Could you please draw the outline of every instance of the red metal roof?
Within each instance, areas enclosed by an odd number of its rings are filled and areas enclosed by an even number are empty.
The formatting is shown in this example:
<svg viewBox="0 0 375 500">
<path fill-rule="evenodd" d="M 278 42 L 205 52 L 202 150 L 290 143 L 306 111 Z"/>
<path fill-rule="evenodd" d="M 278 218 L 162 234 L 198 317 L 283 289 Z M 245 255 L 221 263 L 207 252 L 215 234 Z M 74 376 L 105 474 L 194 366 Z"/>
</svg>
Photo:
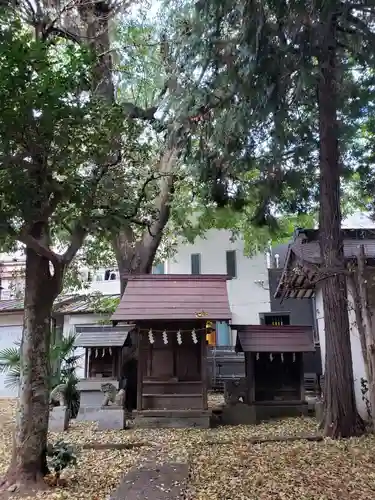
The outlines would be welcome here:
<svg viewBox="0 0 375 500">
<path fill-rule="evenodd" d="M 188 320 L 200 318 L 210 320 L 230 320 L 231 316 L 227 292 L 226 281 L 229 277 L 222 275 L 130 275 L 125 291 L 120 303 L 111 319 L 117 321 L 162 320 Z"/>
<path fill-rule="evenodd" d="M 237 330 L 236 350 L 239 352 L 268 352 L 272 353 L 285 352 L 311 352 L 316 351 L 312 339 L 312 327 L 307 326 L 291 325 L 274 326 L 270 325 L 237 325 L 230 328 Z"/>
</svg>

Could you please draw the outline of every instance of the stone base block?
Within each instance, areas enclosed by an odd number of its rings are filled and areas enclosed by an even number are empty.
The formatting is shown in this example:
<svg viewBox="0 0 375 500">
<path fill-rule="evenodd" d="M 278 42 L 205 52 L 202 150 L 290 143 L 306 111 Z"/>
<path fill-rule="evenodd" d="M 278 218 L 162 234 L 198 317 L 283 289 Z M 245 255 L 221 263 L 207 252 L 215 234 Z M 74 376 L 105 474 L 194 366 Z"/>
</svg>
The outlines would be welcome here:
<svg viewBox="0 0 375 500">
<path fill-rule="evenodd" d="M 78 415 L 76 421 L 96 422 L 98 425 L 98 430 L 121 430 L 125 428 L 125 412 L 123 408 L 115 406 L 102 407 L 104 408 L 96 407 L 81 407 Z"/>
<path fill-rule="evenodd" d="M 251 425 L 256 423 L 256 412 L 255 407 L 250 405 L 238 403 L 238 404 L 223 407 L 220 417 L 221 425 Z"/>
<path fill-rule="evenodd" d="M 305 402 L 288 403 L 276 402 L 274 403 L 258 403 L 254 405 L 256 409 L 256 419 L 257 423 L 266 420 L 271 419 L 275 419 L 287 417 L 291 417 L 308 416 L 308 404 Z"/>
<path fill-rule="evenodd" d="M 67 430 L 69 426 L 69 411 L 66 406 L 58 406 L 53 408 L 54 409 L 50 412 L 49 421 L 49 432 L 61 432 Z"/>
<path fill-rule="evenodd" d="M 323 421 L 324 413 L 324 405 L 322 400 L 318 400 L 315 404 L 315 416 L 317 420 L 319 423 Z"/>
</svg>

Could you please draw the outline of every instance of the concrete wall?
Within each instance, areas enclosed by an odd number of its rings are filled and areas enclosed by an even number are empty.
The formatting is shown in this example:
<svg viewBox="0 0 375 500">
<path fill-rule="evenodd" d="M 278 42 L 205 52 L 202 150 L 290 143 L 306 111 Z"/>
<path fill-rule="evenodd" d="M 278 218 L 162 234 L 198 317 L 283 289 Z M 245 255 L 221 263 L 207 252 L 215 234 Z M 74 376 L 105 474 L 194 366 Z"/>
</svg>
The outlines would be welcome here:
<svg viewBox="0 0 375 500">
<path fill-rule="evenodd" d="M 363 417 L 367 417 L 366 408 L 364 403 L 362 400 L 360 381 L 362 377 L 366 378 L 364 364 L 358 331 L 356 325 L 355 315 L 350 287 L 348 287 L 348 311 L 350 327 L 350 334 L 353 368 L 355 393 L 357 406 L 360 413 Z M 318 288 L 316 294 L 316 313 L 318 325 L 320 343 L 323 365 L 323 374 L 325 370 L 325 356 L 326 350 L 324 312 L 323 307 L 323 296 L 321 288 Z"/>
<path fill-rule="evenodd" d="M 194 243 L 181 245 L 174 257 L 167 262 L 166 269 L 167 274 L 191 274 L 191 254 L 201 253 L 201 274 L 226 274 L 226 250 L 236 250 L 237 272 L 237 277 L 227 282 L 229 300 L 232 313 L 232 323 L 243 324 L 259 324 L 259 312 L 270 312 L 270 300 L 268 284 L 268 273 L 265 256 L 261 253 L 249 258 L 244 255 L 244 244 L 242 240 L 231 241 L 231 231 L 219 230 L 209 230 L 204 238 L 197 238 Z"/>
</svg>

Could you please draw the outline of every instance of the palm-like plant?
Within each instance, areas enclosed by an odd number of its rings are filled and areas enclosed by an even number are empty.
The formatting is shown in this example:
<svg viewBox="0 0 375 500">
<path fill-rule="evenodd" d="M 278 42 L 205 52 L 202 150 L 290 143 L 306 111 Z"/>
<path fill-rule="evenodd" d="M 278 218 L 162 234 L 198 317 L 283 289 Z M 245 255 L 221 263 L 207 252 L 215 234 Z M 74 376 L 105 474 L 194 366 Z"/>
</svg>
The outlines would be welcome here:
<svg viewBox="0 0 375 500">
<path fill-rule="evenodd" d="M 70 334 L 61 339 L 51 346 L 50 353 L 51 376 L 50 385 L 51 390 L 59 384 L 66 384 L 67 388 L 65 396 L 70 409 L 72 418 L 74 418 L 78 412 L 80 399 L 80 394 L 77 388 L 78 379 L 76 375 L 77 364 L 82 356 L 74 354 L 76 334 Z M 18 388 L 20 380 L 21 363 L 20 350 L 20 342 L 16 342 L 14 347 L 12 347 L 0 350 L 0 373 L 6 374 L 5 381 L 6 388 L 14 389 Z"/>
<path fill-rule="evenodd" d="M 6 373 L 5 383 L 5 387 L 12 389 L 12 390 L 17 388 L 19 384 L 20 376 L 20 343 L 16 342 L 14 347 L 11 347 L 0 350 L 0 373 Z"/>
</svg>

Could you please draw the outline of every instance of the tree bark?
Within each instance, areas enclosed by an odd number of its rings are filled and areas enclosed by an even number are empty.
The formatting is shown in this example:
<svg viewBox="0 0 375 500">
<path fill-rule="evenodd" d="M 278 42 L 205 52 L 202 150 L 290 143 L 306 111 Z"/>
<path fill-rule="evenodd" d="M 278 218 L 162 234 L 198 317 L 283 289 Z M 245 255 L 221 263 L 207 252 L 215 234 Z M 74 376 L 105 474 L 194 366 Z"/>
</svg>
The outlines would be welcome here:
<svg viewBox="0 0 375 500">
<path fill-rule="evenodd" d="M 372 426 L 375 430 L 375 382 L 374 378 L 375 368 L 375 335 L 371 312 L 369 304 L 366 274 L 366 263 L 364 245 L 360 245 L 359 253 L 357 258 L 358 266 L 358 284 L 359 298 L 361 306 L 361 313 L 363 324 L 363 329 L 365 334 L 366 346 L 366 353 L 365 364 L 367 367 L 367 372 L 368 392 L 371 409 Z"/>
<path fill-rule="evenodd" d="M 121 230 L 114 234 L 112 240 L 112 244 L 116 257 L 120 276 L 121 290 L 121 295 L 124 293 L 127 282 L 127 275 L 136 273 L 143 274 L 147 274 L 151 273 L 156 254 L 162 239 L 163 232 L 169 220 L 170 214 L 170 205 L 172 201 L 174 188 L 174 177 L 173 172 L 177 158 L 179 149 L 177 146 L 168 148 L 164 152 L 160 161 L 158 171 L 162 175 L 159 181 L 159 195 L 155 201 L 155 207 L 158 215 L 149 227 L 145 229 L 141 238 L 137 239 L 132 228 L 130 223 L 123 226 Z"/>
<path fill-rule="evenodd" d="M 57 281 L 57 273 L 54 277 L 50 271 L 50 263 L 48 259 L 39 255 L 34 250 L 27 248 L 26 255 L 25 296 L 24 309 L 24 325 L 21 346 L 21 363 L 20 386 L 12 460 L 5 479 L 5 485 L 16 484 L 20 490 L 40 487 L 44 476 L 48 473 L 46 457 L 49 411 L 50 356 L 49 358 L 51 318 L 53 303 L 60 290 L 61 283 Z"/>
<path fill-rule="evenodd" d="M 361 346 L 361 350 L 365 368 L 366 380 L 369 381 L 370 377 L 368 360 L 367 357 L 366 332 L 363 320 L 361 299 L 360 298 L 359 287 L 358 283 L 359 279 L 358 272 L 348 278 L 351 285 L 353 298 L 353 302 L 356 320 L 356 324 L 358 331 Z"/>
<path fill-rule="evenodd" d="M 318 94 L 320 145 L 320 222 L 319 233 L 323 267 L 342 269 L 342 273 L 338 272 L 323 281 L 323 293 L 326 347 L 325 372 L 325 388 L 324 401 L 325 407 L 324 434 L 333 438 L 354 436 L 363 432 L 364 424 L 356 409 L 348 311 L 347 302 L 347 286 L 344 272 L 345 268 L 341 227 L 340 188 L 340 177 L 337 112 L 336 21 L 331 13 L 331 18 L 322 26 L 325 31 L 320 49 L 319 63 Z"/>
</svg>

